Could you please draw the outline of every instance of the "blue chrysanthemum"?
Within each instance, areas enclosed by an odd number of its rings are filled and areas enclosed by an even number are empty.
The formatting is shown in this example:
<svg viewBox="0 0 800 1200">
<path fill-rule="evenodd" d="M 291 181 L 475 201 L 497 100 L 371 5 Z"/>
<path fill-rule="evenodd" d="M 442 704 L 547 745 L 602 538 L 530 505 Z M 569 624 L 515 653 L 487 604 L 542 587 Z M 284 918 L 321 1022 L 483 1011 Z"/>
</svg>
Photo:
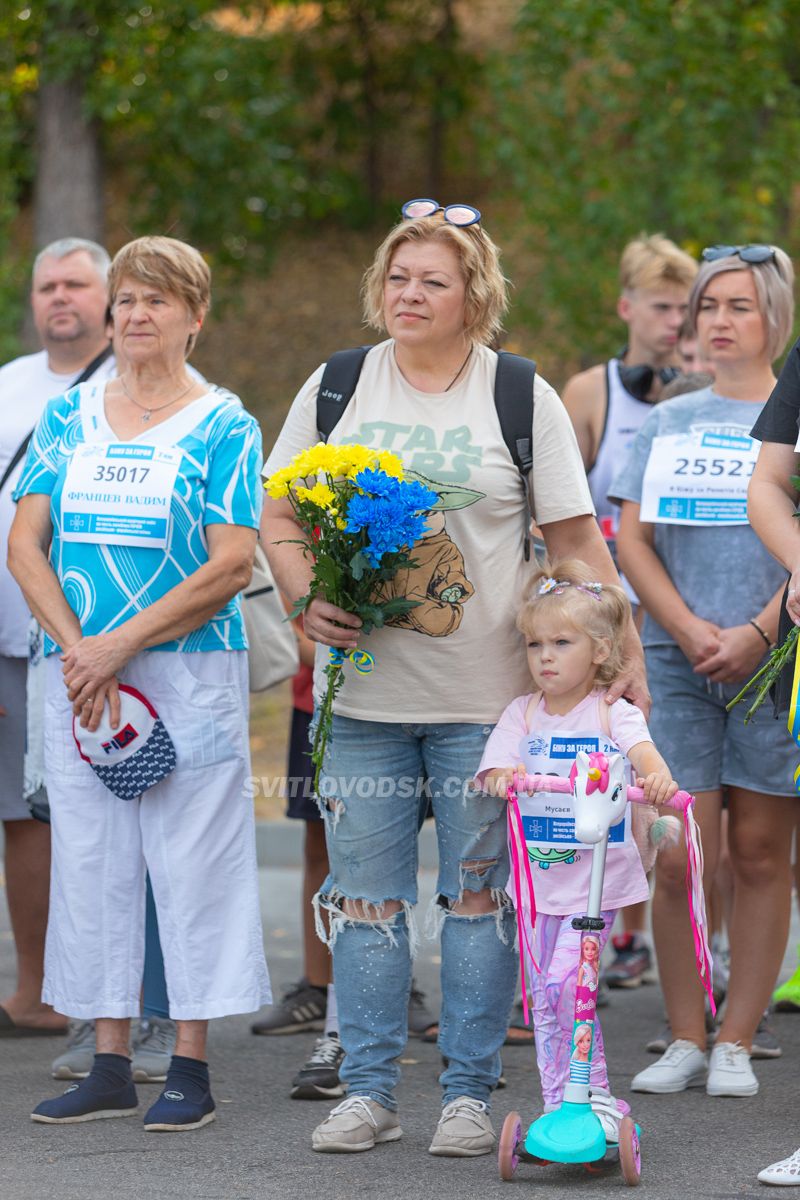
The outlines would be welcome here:
<svg viewBox="0 0 800 1200">
<path fill-rule="evenodd" d="M 426 524 L 424 513 L 437 502 L 437 494 L 420 483 L 397 480 L 380 471 L 364 470 L 355 478 L 364 493 L 352 496 L 347 509 L 346 530 L 352 534 L 366 530 L 369 541 L 363 550 L 372 567 L 378 567 L 384 555 L 412 545 L 424 535 Z"/>
</svg>

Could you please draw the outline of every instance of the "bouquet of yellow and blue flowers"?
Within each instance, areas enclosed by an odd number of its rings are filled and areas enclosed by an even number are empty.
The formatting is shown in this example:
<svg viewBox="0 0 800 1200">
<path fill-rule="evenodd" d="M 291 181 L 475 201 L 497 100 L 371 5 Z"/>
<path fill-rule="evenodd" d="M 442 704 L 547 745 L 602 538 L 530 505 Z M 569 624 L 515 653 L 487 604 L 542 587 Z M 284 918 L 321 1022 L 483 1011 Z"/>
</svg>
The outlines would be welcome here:
<svg viewBox="0 0 800 1200">
<path fill-rule="evenodd" d="M 419 481 L 405 478 L 401 460 L 390 452 L 373 450 L 358 444 L 335 445 L 320 443 L 297 455 L 289 465 L 273 474 L 264 485 L 271 498 L 288 498 L 305 536 L 301 543 L 312 562 L 312 578 L 308 593 L 296 602 L 291 616 L 298 616 L 317 596 L 361 618 L 363 633 L 384 625 L 388 618 L 401 615 L 420 603 L 402 596 L 381 599 L 382 585 L 392 580 L 399 570 L 415 566 L 409 552 L 426 530 L 426 513 L 438 502 L 438 495 Z M 334 699 L 343 682 L 343 665 L 348 656 L 359 671 L 371 670 L 372 656 L 361 650 L 348 652 L 332 649 L 326 666 L 327 686 L 319 711 L 312 752 L 315 791 L 331 730 Z"/>
</svg>

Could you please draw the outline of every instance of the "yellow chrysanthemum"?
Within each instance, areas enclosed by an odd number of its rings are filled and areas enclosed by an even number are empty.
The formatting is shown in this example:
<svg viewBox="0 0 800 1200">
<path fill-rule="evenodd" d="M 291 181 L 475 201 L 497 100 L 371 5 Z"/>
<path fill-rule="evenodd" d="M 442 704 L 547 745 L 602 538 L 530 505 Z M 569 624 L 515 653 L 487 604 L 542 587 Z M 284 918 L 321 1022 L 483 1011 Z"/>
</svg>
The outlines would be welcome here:
<svg viewBox="0 0 800 1200">
<path fill-rule="evenodd" d="M 389 451 L 383 450 L 376 452 L 377 462 L 379 469 L 383 470 L 387 475 L 400 479 L 404 478 L 404 470 L 402 460 L 396 455 Z"/>
<path fill-rule="evenodd" d="M 293 469 L 289 468 L 283 468 L 273 473 L 265 482 L 264 487 L 270 497 L 275 498 L 280 498 L 285 497 L 288 493 L 292 482 L 295 477 L 295 473 Z"/>
<path fill-rule="evenodd" d="M 376 458 L 376 452 L 358 444 L 344 444 L 337 447 L 338 454 L 337 456 L 336 473 L 345 478 L 351 479 L 362 470 L 374 465 Z"/>
<path fill-rule="evenodd" d="M 308 478 L 323 473 L 336 474 L 337 460 L 337 447 L 321 442 L 297 455 L 288 466 L 294 478 Z"/>
<path fill-rule="evenodd" d="M 311 488 L 303 487 L 298 487 L 295 489 L 298 499 L 302 501 L 307 501 L 323 509 L 331 508 L 335 501 L 336 497 L 335 493 L 326 483 L 318 483 Z"/>
</svg>

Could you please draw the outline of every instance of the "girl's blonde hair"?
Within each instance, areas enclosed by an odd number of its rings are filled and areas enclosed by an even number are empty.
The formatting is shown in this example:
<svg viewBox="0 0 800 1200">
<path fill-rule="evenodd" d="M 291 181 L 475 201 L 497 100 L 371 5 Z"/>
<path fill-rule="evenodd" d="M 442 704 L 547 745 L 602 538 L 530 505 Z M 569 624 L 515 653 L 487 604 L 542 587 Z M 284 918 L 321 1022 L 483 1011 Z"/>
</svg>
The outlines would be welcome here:
<svg viewBox="0 0 800 1200">
<path fill-rule="evenodd" d="M 537 622 L 542 616 L 561 618 L 590 637 L 596 646 L 606 642 L 609 656 L 597 667 L 596 684 L 607 687 L 620 673 L 624 662 L 623 643 L 631 611 L 630 603 L 622 588 L 616 585 L 598 584 L 591 568 L 581 560 L 571 559 L 553 563 L 545 562 L 532 576 L 525 589 L 522 606 L 517 618 L 517 627 L 527 639 L 534 636 Z"/>
</svg>

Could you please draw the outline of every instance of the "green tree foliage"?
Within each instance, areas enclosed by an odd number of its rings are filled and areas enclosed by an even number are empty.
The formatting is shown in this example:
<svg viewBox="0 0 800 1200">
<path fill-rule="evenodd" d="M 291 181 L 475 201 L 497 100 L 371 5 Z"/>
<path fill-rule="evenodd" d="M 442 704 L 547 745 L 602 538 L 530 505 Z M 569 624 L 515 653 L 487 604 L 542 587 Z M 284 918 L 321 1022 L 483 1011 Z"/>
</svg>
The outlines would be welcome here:
<svg viewBox="0 0 800 1200">
<path fill-rule="evenodd" d="M 387 204 L 395 215 L 399 201 L 418 195 L 438 194 L 446 167 L 459 157 L 449 133 L 459 121 L 457 144 L 463 156 L 469 141 L 463 118 L 481 91 L 481 66 L 476 56 L 464 49 L 452 0 L 328 0 L 319 7 L 319 19 L 293 42 L 292 59 L 295 90 L 307 98 L 308 140 L 318 186 L 327 178 L 334 204 L 353 225 L 373 221 Z"/>
<path fill-rule="evenodd" d="M 305 214 L 306 174 L 298 147 L 302 113 L 282 65 L 287 48 L 280 34 L 248 36 L 213 19 L 217 5 L 205 0 L 164 0 L 151 6 L 125 0 L 50 0 L 27 11 L 24 43 L 18 37 L 19 64 L 48 78 L 85 79 L 86 117 L 99 118 L 108 173 L 124 208 L 118 223 L 132 232 L 171 230 L 213 251 L 217 262 L 230 263 L 250 253 L 253 258 L 274 240 L 277 223 Z M 20 114 L 29 147 L 33 104 Z M 18 165 L 29 178 L 36 166 L 29 158 Z"/>
<path fill-rule="evenodd" d="M 262 0 L 225 6 L 214 0 L 18 0 L 0 12 L 0 42 L 6 49 L 0 67 L 0 166 L 9 167 L 0 184 L 0 250 L 16 206 L 28 204 L 37 174 L 35 139 L 37 89 L 44 80 L 79 83 L 83 98 L 86 132 L 98 130 L 108 183 L 110 248 L 142 232 L 169 232 L 198 244 L 217 267 L 260 271 L 287 224 L 338 217 L 355 226 L 383 216 L 411 191 L 435 185 L 443 170 L 448 124 L 465 110 L 478 65 L 461 56 L 452 0 L 326 0 L 318 5 L 295 0 Z M 404 163 L 404 185 L 396 185 L 399 162 Z M 69 187 L 67 173 L 57 175 Z"/>
<path fill-rule="evenodd" d="M 711 242 L 775 241 L 792 253 L 800 250 L 800 238 L 795 231 L 800 176 L 800 4 L 796 0 L 610 0 L 526 0 L 521 4 L 514 48 L 492 62 L 495 106 L 491 140 L 505 176 L 523 201 L 531 224 L 532 248 L 540 265 L 534 295 L 524 297 L 535 324 L 544 312 L 559 319 L 562 348 L 603 356 L 620 332 L 613 319 L 618 257 L 624 242 L 642 230 L 665 232 L 694 254 Z"/>
</svg>

